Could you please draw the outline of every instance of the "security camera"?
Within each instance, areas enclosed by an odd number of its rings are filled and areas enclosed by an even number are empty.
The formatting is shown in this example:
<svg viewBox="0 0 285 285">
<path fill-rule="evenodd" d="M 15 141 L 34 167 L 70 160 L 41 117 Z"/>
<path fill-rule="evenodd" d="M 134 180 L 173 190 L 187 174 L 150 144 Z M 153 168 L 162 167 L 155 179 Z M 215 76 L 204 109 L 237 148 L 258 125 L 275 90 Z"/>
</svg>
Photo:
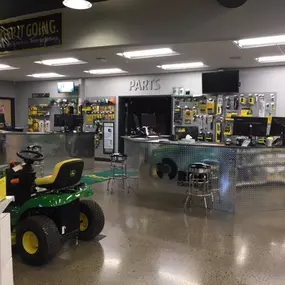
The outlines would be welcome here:
<svg viewBox="0 0 285 285">
<path fill-rule="evenodd" d="M 247 0 L 216 0 L 223 6 L 229 8 L 236 8 L 241 6 L 247 2 Z"/>
</svg>

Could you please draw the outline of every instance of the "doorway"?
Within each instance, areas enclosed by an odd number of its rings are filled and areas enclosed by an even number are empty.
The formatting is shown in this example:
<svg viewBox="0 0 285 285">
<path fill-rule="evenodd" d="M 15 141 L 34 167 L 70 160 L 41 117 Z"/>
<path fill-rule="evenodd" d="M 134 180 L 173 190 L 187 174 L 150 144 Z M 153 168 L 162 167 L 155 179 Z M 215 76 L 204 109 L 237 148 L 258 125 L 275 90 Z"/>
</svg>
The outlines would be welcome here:
<svg viewBox="0 0 285 285">
<path fill-rule="evenodd" d="M 170 135 L 172 127 L 171 128 L 172 108 L 172 99 L 170 95 L 166 96 L 161 96 L 158 95 L 154 96 L 120 96 L 119 99 L 119 141 L 119 152 L 124 153 L 124 141 L 121 137 L 125 135 L 130 135 L 132 130 L 139 126 L 138 125 L 142 126 L 142 114 L 154 114 L 156 118 L 156 128 L 159 133 L 165 135 Z M 133 118 L 136 116 L 137 120 Z"/>
<path fill-rule="evenodd" d="M 13 98 L 0 97 L 0 113 L 3 113 L 5 117 L 5 123 L 7 127 L 9 127 L 14 128 L 15 126 L 15 99 Z"/>
</svg>

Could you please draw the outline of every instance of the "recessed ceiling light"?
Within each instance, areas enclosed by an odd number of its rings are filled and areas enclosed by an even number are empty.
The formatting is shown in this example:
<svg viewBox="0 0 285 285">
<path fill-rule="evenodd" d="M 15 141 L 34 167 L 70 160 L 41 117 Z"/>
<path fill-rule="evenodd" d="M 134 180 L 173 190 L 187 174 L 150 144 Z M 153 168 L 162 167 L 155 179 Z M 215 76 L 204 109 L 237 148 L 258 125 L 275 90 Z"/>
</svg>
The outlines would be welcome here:
<svg viewBox="0 0 285 285">
<path fill-rule="evenodd" d="M 40 73 L 38 74 L 34 74 L 28 75 L 26 76 L 37 78 L 52 78 L 61 77 L 65 77 L 65 75 L 63 75 L 56 73 Z"/>
<path fill-rule="evenodd" d="M 83 10 L 90 9 L 92 7 L 92 3 L 88 1 L 84 0 L 64 0 L 63 3 L 63 5 L 67 7 L 72 9 Z"/>
<path fill-rule="evenodd" d="M 239 47 L 244 49 L 249 48 L 264 47 L 269 46 L 280 45 L 285 44 L 285 35 L 281 35 L 277 36 L 263 37 L 257 38 L 243 39 L 241 40 L 235 41 L 233 42 L 239 46 Z"/>
<path fill-rule="evenodd" d="M 153 49 L 136 51 L 132 51 L 120 53 L 117 53 L 117 55 L 122 56 L 126 58 L 133 59 L 138 59 L 149 58 L 158 57 L 171 56 L 178 55 L 178 53 L 169 48 L 160 48 L 158 49 Z"/>
<path fill-rule="evenodd" d="M 285 62 L 285 55 L 280 55 L 276 56 L 269 56 L 256 58 L 257 61 L 261 63 L 270 63 Z"/>
<path fill-rule="evenodd" d="M 187 62 L 189 63 L 185 63 L 167 64 L 156 67 L 166 70 L 174 70 L 191 69 L 205 67 L 204 63 L 202 62 Z"/>
<path fill-rule="evenodd" d="M 19 68 L 4 64 L 0 64 L 0 71 L 10 70 L 19 69 Z"/>
<path fill-rule="evenodd" d="M 35 61 L 35 63 L 40 64 L 51 66 L 57 66 L 72 65 L 81 64 L 85 64 L 86 62 L 79 60 L 75 58 L 62 58 L 58 59 L 54 59 L 38 61 Z"/>
<path fill-rule="evenodd" d="M 127 71 L 125 71 L 119 68 L 111 68 L 107 69 L 97 69 L 86 71 L 83 72 L 96 75 L 115 74 L 122 73 L 127 73 Z"/>
</svg>

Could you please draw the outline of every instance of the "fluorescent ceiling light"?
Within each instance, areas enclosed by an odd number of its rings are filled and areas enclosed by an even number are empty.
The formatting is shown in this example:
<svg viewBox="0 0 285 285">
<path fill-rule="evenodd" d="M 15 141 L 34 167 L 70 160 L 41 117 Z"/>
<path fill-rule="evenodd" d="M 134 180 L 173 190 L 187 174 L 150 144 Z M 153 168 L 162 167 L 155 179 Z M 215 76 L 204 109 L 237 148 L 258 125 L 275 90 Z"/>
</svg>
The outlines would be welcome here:
<svg viewBox="0 0 285 285">
<path fill-rule="evenodd" d="M 264 47 L 269 46 L 280 45 L 285 44 L 285 35 L 281 35 L 277 36 L 263 37 L 258 38 L 244 39 L 236 41 L 233 42 L 238 45 L 241 48 L 247 48 Z"/>
<path fill-rule="evenodd" d="M 63 75 L 56 73 L 41 73 L 39 74 L 34 74 L 28 75 L 26 76 L 37 78 L 52 78 L 61 77 L 65 77 L 65 75 Z"/>
<path fill-rule="evenodd" d="M 88 1 L 84 0 L 64 0 L 63 3 L 63 5 L 69 8 L 74 9 L 81 10 L 90 9 L 92 7 L 92 3 Z"/>
<path fill-rule="evenodd" d="M 121 53 L 117 53 L 117 55 L 122 56 L 126 58 L 133 59 L 138 59 L 149 58 L 158 57 L 169 56 L 178 55 L 178 53 L 169 48 L 161 48 L 159 49 L 154 49 L 135 51 L 125 52 Z"/>
<path fill-rule="evenodd" d="M 277 55 L 279 56 L 269 56 L 256 58 L 257 61 L 261 63 L 270 63 L 285 62 L 285 55 L 279 55 L 281 56 Z"/>
<path fill-rule="evenodd" d="M 57 66 L 72 65 L 81 64 L 85 64 L 86 62 L 79 60 L 75 58 L 62 58 L 58 59 L 54 59 L 38 61 L 35 61 L 35 63 L 40 64 L 51 66 Z"/>
<path fill-rule="evenodd" d="M 203 62 L 187 62 L 189 63 L 185 63 L 167 64 L 156 67 L 166 70 L 176 70 L 189 69 L 205 67 L 205 66 Z"/>
<path fill-rule="evenodd" d="M 125 73 L 127 72 L 119 68 L 111 68 L 109 69 L 98 69 L 86 71 L 83 71 L 90 74 L 98 75 L 113 74 L 123 73 Z"/>
<path fill-rule="evenodd" d="M 4 64 L 0 64 L 0 71 L 9 70 L 19 69 L 19 68 Z"/>
</svg>

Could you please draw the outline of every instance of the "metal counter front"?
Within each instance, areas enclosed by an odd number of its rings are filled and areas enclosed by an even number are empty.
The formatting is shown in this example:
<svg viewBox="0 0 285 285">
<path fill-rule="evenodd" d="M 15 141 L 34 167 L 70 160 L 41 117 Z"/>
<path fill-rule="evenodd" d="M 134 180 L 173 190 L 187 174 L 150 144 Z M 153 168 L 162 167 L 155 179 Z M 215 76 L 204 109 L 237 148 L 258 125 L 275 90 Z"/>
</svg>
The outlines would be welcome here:
<svg viewBox="0 0 285 285">
<path fill-rule="evenodd" d="M 216 168 L 218 180 L 216 185 L 220 196 L 215 198 L 213 208 L 230 212 L 242 212 L 245 210 L 272 210 L 285 209 L 285 148 L 254 147 L 244 148 L 232 146 L 227 146 L 215 144 L 188 144 L 177 142 L 162 142 L 140 139 L 131 139 L 125 137 L 125 151 L 128 156 L 128 170 L 139 172 L 139 186 L 141 195 L 148 195 L 153 197 L 153 199 L 166 199 L 179 207 L 183 207 L 183 202 L 187 188 L 179 185 L 178 180 L 178 173 L 182 171 L 188 173 L 188 166 L 193 163 L 202 162 L 212 165 Z M 166 162 L 170 165 L 170 173 L 159 177 L 157 173 L 157 166 Z"/>
<path fill-rule="evenodd" d="M 21 160 L 17 157 L 16 153 L 30 145 L 39 145 L 42 147 L 45 158 L 44 163 L 44 167 L 46 174 L 50 174 L 55 164 L 63 160 L 73 158 L 83 158 L 85 165 L 85 169 L 92 169 L 94 166 L 94 133 L 49 133 L 51 134 L 43 133 L 16 133 L 12 132 L 10 133 L 0 133 L 0 143 L 1 141 L 0 156 L 1 164 L 8 163 L 11 161 L 17 161 Z"/>
</svg>

